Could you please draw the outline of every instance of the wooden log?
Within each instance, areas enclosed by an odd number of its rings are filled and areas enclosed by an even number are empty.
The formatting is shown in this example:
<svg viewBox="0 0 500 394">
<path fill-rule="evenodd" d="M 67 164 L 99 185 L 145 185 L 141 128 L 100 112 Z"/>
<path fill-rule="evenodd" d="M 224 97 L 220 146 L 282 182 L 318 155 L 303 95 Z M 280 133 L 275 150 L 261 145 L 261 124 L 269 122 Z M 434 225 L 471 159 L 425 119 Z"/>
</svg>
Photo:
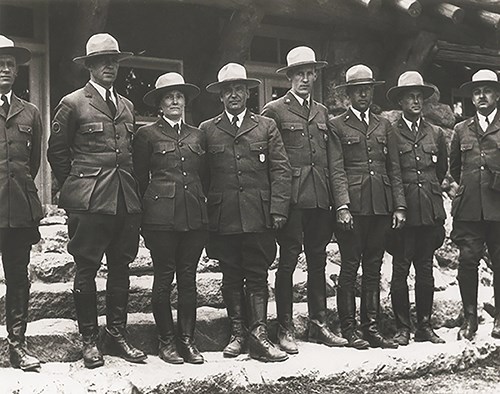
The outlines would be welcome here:
<svg viewBox="0 0 500 394">
<path fill-rule="evenodd" d="M 445 18 L 449 20 L 453 23 L 458 24 L 462 23 L 463 19 L 464 19 L 465 13 L 464 9 L 452 4 L 448 3 L 442 3 L 437 5 L 434 9 L 440 16 Z"/>
<path fill-rule="evenodd" d="M 484 10 L 477 10 L 477 15 L 479 19 L 482 23 L 495 29 L 496 30 L 498 30 L 500 25 L 500 14 Z"/>
<path fill-rule="evenodd" d="M 418 17 L 422 11 L 422 7 L 418 0 L 394 0 L 394 5 L 399 9 L 403 11 L 409 15 L 413 17 Z"/>
</svg>

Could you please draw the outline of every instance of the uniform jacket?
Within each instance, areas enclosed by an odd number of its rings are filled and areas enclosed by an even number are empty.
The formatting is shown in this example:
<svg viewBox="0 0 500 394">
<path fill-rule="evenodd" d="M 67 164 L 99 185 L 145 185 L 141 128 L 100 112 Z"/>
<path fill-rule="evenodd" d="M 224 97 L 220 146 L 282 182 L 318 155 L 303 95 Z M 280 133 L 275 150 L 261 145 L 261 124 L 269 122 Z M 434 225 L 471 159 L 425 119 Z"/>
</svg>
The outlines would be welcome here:
<svg viewBox="0 0 500 394">
<path fill-rule="evenodd" d="M 205 137 L 201 130 L 182 123 L 180 136 L 163 118 L 159 118 L 156 122 L 142 127 L 138 131 L 134 140 L 134 149 L 133 154 L 135 174 L 138 180 L 144 208 L 143 221 L 143 228 L 147 228 L 178 231 L 197 230 L 208 226 L 208 220 L 205 195 L 203 191 L 201 180 L 205 171 L 206 146 Z"/>
<path fill-rule="evenodd" d="M 401 173 L 407 206 L 406 226 L 413 226 L 442 224 L 446 216 L 443 205 L 441 183 L 444 179 L 448 169 L 448 160 L 446 140 L 442 129 L 429 123 L 423 119 L 421 119 L 417 135 L 409 129 L 401 116 L 393 125 L 393 129 L 397 142 L 400 158 Z"/>
<path fill-rule="evenodd" d="M 347 111 L 331 120 L 330 125 L 333 135 L 330 139 L 329 162 L 333 179 L 333 192 L 336 209 L 342 205 L 347 204 L 352 213 L 358 215 L 389 215 L 398 207 L 406 208 L 406 204 L 402 185 L 397 142 L 393 135 L 389 121 L 370 112 L 369 127 L 366 131 L 360 120 L 349 109 Z"/>
<path fill-rule="evenodd" d="M 18 98 L 12 93 L 9 113 L 5 114 L 4 110 L 0 107 L 0 228 L 18 227 L 35 227 L 43 216 L 41 204 L 37 194 L 37 190 L 34 181 L 39 169 L 41 156 L 41 149 L 42 127 L 39 111 L 34 105 Z"/>
<path fill-rule="evenodd" d="M 247 112 L 240 128 L 236 132 L 225 113 L 202 123 L 199 128 L 206 133 L 209 177 L 208 200 L 209 230 L 223 234 L 233 234 L 265 231 L 271 228 L 271 214 L 277 214 L 287 217 L 291 187 L 291 169 L 280 134 L 274 120 Z"/>
<path fill-rule="evenodd" d="M 485 132 L 482 131 L 476 116 L 459 123 L 455 126 L 450 149 L 450 173 L 454 179 L 460 186 L 452 203 L 452 214 L 455 220 L 472 221 L 486 220 L 491 221 L 500 221 L 500 110 L 495 119 Z"/>
<path fill-rule="evenodd" d="M 132 141 L 134 133 L 134 113 L 133 104 L 121 95 L 117 96 L 117 111 L 114 119 L 106 103 L 94 87 L 89 82 L 86 86 L 64 97 L 58 105 L 53 119 L 48 151 L 48 158 L 55 176 L 61 186 L 59 202 L 59 206 L 69 211 L 109 214 L 116 214 L 118 194 L 122 189 L 128 213 L 142 212 L 137 183 L 133 175 L 132 152 Z"/>
<path fill-rule="evenodd" d="M 302 208 L 318 208 L 329 209 L 332 204 L 332 197 L 330 191 L 327 157 L 327 142 L 328 136 L 327 123 L 328 115 L 326 107 L 312 100 L 309 113 L 302 107 L 292 93 L 288 92 L 285 96 L 268 103 L 263 109 L 262 114 L 275 120 L 282 137 L 292 169 L 292 190 L 291 203 L 293 207 Z"/>
</svg>

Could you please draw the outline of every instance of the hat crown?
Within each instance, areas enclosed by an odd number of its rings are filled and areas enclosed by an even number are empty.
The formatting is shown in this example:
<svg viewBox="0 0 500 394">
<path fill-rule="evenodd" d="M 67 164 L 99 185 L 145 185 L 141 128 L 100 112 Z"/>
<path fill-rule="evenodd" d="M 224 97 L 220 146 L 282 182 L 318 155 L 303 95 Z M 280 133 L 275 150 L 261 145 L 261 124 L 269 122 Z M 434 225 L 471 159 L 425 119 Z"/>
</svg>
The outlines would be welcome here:
<svg viewBox="0 0 500 394">
<path fill-rule="evenodd" d="M 106 51 L 110 51 L 119 53 L 119 46 L 118 42 L 114 37 L 107 33 L 99 33 L 90 37 L 86 45 L 86 56 L 93 54 Z"/>
<path fill-rule="evenodd" d="M 346 72 L 346 81 L 347 83 L 356 81 L 361 80 L 373 80 L 373 74 L 372 70 L 368 67 L 360 64 L 361 65 L 356 65 L 349 68 Z"/>
<path fill-rule="evenodd" d="M 423 76 L 422 78 L 421 74 L 416 71 L 407 71 L 400 75 L 398 79 L 398 87 L 404 87 L 419 86 L 424 85 Z"/>
<path fill-rule="evenodd" d="M 247 79 L 247 72 L 244 66 L 240 64 L 236 63 L 228 63 L 219 70 L 218 75 L 218 82 L 221 82 L 234 80 Z"/>
<path fill-rule="evenodd" d="M 484 82 L 482 81 L 488 82 L 486 81 L 498 82 L 498 76 L 494 71 L 487 69 L 482 69 L 478 71 L 472 76 L 472 82 Z"/>
<path fill-rule="evenodd" d="M 171 86 L 180 85 L 184 85 L 185 83 L 183 76 L 175 72 L 168 72 L 170 73 L 163 74 L 159 77 L 158 78 L 155 84 L 155 89 L 163 88 Z"/>
<path fill-rule="evenodd" d="M 310 48 L 306 46 L 299 46 L 291 49 L 287 55 L 287 65 L 288 67 L 292 66 L 296 64 L 309 63 L 315 63 L 316 59 L 315 52 Z"/>
<path fill-rule="evenodd" d="M 2 35 L 0 35 L 0 48 L 14 47 L 14 42 L 8 38 Z"/>
</svg>

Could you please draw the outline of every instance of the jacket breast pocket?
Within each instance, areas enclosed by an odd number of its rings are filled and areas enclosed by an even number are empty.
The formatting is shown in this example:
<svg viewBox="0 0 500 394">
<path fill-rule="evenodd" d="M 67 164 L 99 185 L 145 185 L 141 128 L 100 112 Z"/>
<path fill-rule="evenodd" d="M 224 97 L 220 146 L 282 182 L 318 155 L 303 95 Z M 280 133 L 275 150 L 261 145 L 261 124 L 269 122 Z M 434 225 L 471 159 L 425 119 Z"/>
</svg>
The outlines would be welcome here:
<svg viewBox="0 0 500 394">
<path fill-rule="evenodd" d="M 268 147 L 266 141 L 262 141 L 258 142 L 250 143 L 249 147 L 251 159 L 252 166 L 256 168 L 267 168 L 268 154 Z"/>
<path fill-rule="evenodd" d="M 202 148 L 200 144 L 188 144 L 189 147 L 192 152 L 199 156 L 200 156 L 206 153 L 205 152 Z"/>
<path fill-rule="evenodd" d="M 400 161 L 401 168 L 407 169 L 410 168 L 414 168 L 414 158 L 412 145 L 408 144 L 401 144 L 403 145 L 399 145 L 399 149 Z"/>
<path fill-rule="evenodd" d="M 176 162 L 174 152 L 175 154 L 176 146 L 174 142 L 161 141 L 153 143 L 153 159 L 156 166 L 162 167 L 167 166 L 171 168 L 176 166 Z"/>
<path fill-rule="evenodd" d="M 432 165 L 437 163 L 438 157 L 438 152 L 437 145 L 433 143 L 425 143 L 423 144 L 422 145 L 422 149 L 424 153 L 424 155 L 426 159 L 426 165 Z"/>
<path fill-rule="evenodd" d="M 303 147 L 303 137 L 305 137 L 304 129 L 304 125 L 302 123 L 292 122 L 282 122 L 282 137 L 285 148 L 298 149 Z"/>
<path fill-rule="evenodd" d="M 318 143 L 321 148 L 326 149 L 326 147 L 328 139 L 328 128 L 326 124 L 327 123 L 317 123 L 317 127 L 320 132 L 319 135 L 319 139 Z"/>
<path fill-rule="evenodd" d="M 68 177 L 61 188 L 59 206 L 69 210 L 86 211 L 90 209 L 90 201 L 102 169 L 101 167 L 94 167 L 78 166 L 74 165 L 71 169 L 70 173 Z"/>
<path fill-rule="evenodd" d="M 80 137 L 78 143 L 94 152 L 106 151 L 106 143 L 104 135 L 104 122 L 94 122 L 90 123 L 82 124 L 78 130 L 78 133 Z"/>
<path fill-rule="evenodd" d="M 384 134 L 384 136 L 376 136 L 376 139 L 379 145 L 380 145 L 381 151 L 385 157 L 388 153 L 387 142 L 387 138 Z"/>
<path fill-rule="evenodd" d="M 174 223 L 175 205 L 175 192 L 176 188 L 175 182 L 152 182 L 148 187 L 144 195 L 143 202 L 144 209 L 143 222 L 147 224 L 158 224 L 169 225 Z"/>
<path fill-rule="evenodd" d="M 17 139 L 20 141 L 20 144 L 25 146 L 28 151 L 31 151 L 32 147 L 32 136 L 33 130 L 31 126 L 29 125 L 25 125 L 19 124 L 18 127 L 19 134 Z"/>
</svg>

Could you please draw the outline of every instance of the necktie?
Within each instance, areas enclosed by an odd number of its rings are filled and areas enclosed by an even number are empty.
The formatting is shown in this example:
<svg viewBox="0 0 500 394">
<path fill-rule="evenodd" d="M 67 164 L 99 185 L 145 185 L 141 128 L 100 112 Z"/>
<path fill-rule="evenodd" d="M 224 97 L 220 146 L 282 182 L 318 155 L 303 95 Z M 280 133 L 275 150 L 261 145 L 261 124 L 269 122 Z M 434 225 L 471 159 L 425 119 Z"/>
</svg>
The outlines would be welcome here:
<svg viewBox="0 0 500 394">
<path fill-rule="evenodd" d="M 239 128 L 237 124 L 238 118 L 237 116 L 233 116 L 231 123 L 233 127 L 237 132 Z"/>
<path fill-rule="evenodd" d="M 177 122 L 176 125 L 175 123 L 173 127 L 174 131 L 178 134 L 180 134 L 180 130 L 179 125 Z"/>
<path fill-rule="evenodd" d="M 484 131 L 485 133 L 487 130 L 490 125 L 490 121 L 488 117 L 485 118 L 486 123 L 486 127 Z"/>
<path fill-rule="evenodd" d="M 4 109 L 6 116 L 9 112 L 10 106 L 6 95 L 2 95 L 1 98 L 3 102 L 2 104 L 2 108 Z"/>
<path fill-rule="evenodd" d="M 113 117 L 116 115 L 116 107 L 114 103 L 111 98 L 111 92 L 108 88 L 108 90 L 106 90 L 106 103 Z"/>
<path fill-rule="evenodd" d="M 366 131 L 368 128 L 368 124 L 366 118 L 366 114 L 365 112 L 361 112 L 360 114 L 361 120 L 365 128 Z"/>
<path fill-rule="evenodd" d="M 309 103 L 307 99 L 306 98 L 303 102 L 303 108 L 307 111 L 305 112 L 309 112 L 310 108 L 309 107 Z"/>
<path fill-rule="evenodd" d="M 412 121 L 411 129 L 414 135 L 417 135 L 418 131 L 417 123 L 415 120 L 413 123 Z"/>
</svg>

